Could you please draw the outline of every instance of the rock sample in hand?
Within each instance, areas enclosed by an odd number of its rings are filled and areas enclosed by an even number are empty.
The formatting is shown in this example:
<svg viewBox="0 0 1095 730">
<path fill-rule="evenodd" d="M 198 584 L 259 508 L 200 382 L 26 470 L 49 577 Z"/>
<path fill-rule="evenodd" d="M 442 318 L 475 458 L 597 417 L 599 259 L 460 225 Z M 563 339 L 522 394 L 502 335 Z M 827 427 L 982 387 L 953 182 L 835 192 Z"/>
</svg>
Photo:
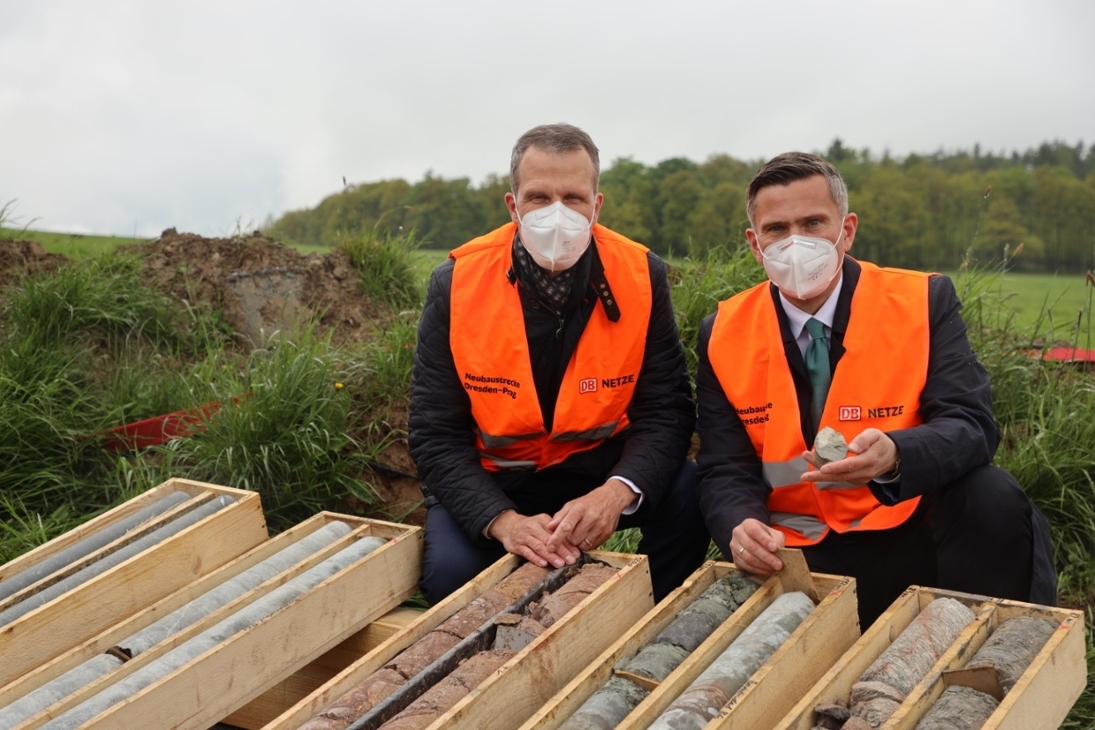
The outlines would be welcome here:
<svg viewBox="0 0 1095 730">
<path fill-rule="evenodd" d="M 400 688 L 410 679 L 491 618 L 513 603 L 547 576 L 548 569 L 526 563 L 452 616 L 420 640 L 400 653 L 379 670 L 369 676 L 302 726 L 301 730 L 342 730 Z"/>
<path fill-rule="evenodd" d="M 632 659 L 622 662 L 619 669 L 660 683 L 719 626 L 757 590 L 760 584 L 738 573 L 732 573 L 716 581 L 682 611 L 648 644 L 640 649 Z M 561 726 L 559 730 L 609 730 L 616 727 L 649 693 L 625 677 L 613 677 L 599 689 Z"/>
<path fill-rule="evenodd" d="M 803 592 L 794 592 L 781 595 L 751 623 L 727 649 L 709 665 L 685 691 L 650 726 L 651 730 L 698 730 L 706 725 L 761 666 L 788 638 L 814 608 L 814 604 Z"/>
<path fill-rule="evenodd" d="M 951 598 L 938 598 L 928 604 L 908 626 L 864 673 L 851 689 L 850 701 L 853 716 L 864 719 L 873 728 L 880 728 L 898 707 L 915 685 L 922 680 L 957 638 L 961 631 L 974 620 L 974 614 L 968 607 Z"/>
<path fill-rule="evenodd" d="M 842 460 L 847 457 L 848 451 L 847 443 L 843 435 L 834 429 L 827 426 L 818 431 L 814 444 L 814 452 L 816 464 L 818 468 L 826 464 Z"/>
</svg>

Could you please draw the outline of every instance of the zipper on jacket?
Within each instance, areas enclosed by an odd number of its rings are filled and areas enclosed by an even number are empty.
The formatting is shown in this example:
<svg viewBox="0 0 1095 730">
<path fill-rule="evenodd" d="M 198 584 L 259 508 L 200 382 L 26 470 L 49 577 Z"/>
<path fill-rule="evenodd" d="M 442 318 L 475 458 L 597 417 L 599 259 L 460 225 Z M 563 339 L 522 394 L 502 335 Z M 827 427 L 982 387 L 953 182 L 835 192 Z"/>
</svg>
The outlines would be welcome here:
<svg viewBox="0 0 1095 730">
<path fill-rule="evenodd" d="M 560 313 L 556 313 L 559 318 L 559 327 L 556 333 L 556 337 L 557 341 L 561 341 L 563 334 L 564 327 L 565 323 L 565 316 Z"/>
</svg>

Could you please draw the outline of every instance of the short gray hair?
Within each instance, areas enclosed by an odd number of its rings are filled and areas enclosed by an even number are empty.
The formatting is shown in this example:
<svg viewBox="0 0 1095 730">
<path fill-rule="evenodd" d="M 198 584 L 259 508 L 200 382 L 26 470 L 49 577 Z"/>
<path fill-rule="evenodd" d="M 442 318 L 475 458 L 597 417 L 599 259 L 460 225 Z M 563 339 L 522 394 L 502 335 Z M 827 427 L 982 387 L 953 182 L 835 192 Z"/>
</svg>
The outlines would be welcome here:
<svg viewBox="0 0 1095 730">
<path fill-rule="evenodd" d="M 518 167 L 526 151 L 532 147 L 555 154 L 561 154 L 581 149 L 586 151 L 592 162 L 594 170 L 593 186 L 596 192 L 598 186 L 600 169 L 599 164 L 599 152 L 591 137 L 587 133 L 575 126 L 564 123 L 541 125 L 529 130 L 520 137 L 512 150 L 510 168 L 511 190 L 515 195 L 519 185 Z"/>
<path fill-rule="evenodd" d="M 846 185 L 836 168 L 826 160 L 816 155 L 799 152 L 789 152 L 777 156 L 764 165 L 754 176 L 747 187 L 746 202 L 749 221 L 753 226 L 756 207 L 756 197 L 761 189 L 774 185 L 785 185 L 818 175 L 825 177 L 828 183 L 831 197 L 842 217 L 848 214 L 848 193 Z"/>
</svg>

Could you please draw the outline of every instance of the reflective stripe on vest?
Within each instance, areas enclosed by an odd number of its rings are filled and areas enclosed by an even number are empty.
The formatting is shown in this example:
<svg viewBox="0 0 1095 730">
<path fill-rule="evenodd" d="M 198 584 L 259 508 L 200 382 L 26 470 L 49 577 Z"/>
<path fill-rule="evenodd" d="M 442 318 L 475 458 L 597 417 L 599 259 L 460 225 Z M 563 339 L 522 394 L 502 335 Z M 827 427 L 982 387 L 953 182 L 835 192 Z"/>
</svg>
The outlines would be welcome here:
<svg viewBox="0 0 1095 730">
<path fill-rule="evenodd" d="M 767 503 L 773 525 L 786 534 L 789 547 L 818 543 L 830 529 L 840 532 L 893 528 L 909 518 L 920 501 L 918 497 L 888 508 L 878 503 L 867 486 L 839 482 L 803 483 L 799 478 L 810 468 L 801 455 L 807 448 L 803 438 L 797 397 L 769 284 L 765 282 L 719 304 L 708 348 L 710 363 L 730 403 L 735 407 L 762 463 L 764 479 L 771 488 Z M 843 342 L 846 351 L 836 366 L 819 427 L 829 426 L 842 433 L 848 442 L 868 427 L 890 432 L 920 424 L 920 395 L 926 382 L 929 347 L 928 274 L 861 265 L 862 271 L 851 304 L 851 316 Z"/>
<path fill-rule="evenodd" d="M 574 453 L 590 449 L 628 427 L 627 413 L 642 365 L 652 299 L 647 249 L 597 224 L 593 230 L 596 248 L 620 310 L 620 321 L 610 322 L 602 305 L 595 305 L 565 372 L 557 399 L 552 433 L 546 432 L 536 393 L 519 291 L 508 279 L 516 225 L 511 223 L 454 250 L 450 255 L 455 261 L 450 299 L 450 346 L 460 380 L 470 400 L 477 446 L 483 467 L 491 471 L 519 468 L 544 468 L 561 462 Z"/>
</svg>

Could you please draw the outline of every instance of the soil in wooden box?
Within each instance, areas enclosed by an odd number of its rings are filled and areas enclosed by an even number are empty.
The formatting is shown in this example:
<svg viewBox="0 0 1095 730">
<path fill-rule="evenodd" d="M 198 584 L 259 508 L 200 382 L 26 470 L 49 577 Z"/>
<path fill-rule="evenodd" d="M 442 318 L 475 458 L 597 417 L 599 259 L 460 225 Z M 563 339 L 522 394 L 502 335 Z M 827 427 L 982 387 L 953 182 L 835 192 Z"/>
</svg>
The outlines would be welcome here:
<svg viewBox="0 0 1095 730">
<path fill-rule="evenodd" d="M 427 681 L 426 673 L 439 675 L 428 679 L 437 683 L 393 717 L 384 728 L 426 727 L 520 650 L 513 637 L 523 637 L 529 641 L 554 623 L 600 585 L 616 574 L 617 568 L 593 564 L 585 565 L 563 585 L 537 602 L 529 603 L 522 616 L 501 612 L 546 579 L 547 570 L 526 564 L 489 591 L 455 614 L 420 641 L 410 647 L 303 726 L 301 730 L 341 730 L 353 724 L 354 728 L 366 726 L 356 720 L 372 712 L 364 721 L 370 727 L 376 727 L 384 718 L 375 708 L 410 682 L 424 685 Z M 481 636 L 499 643 L 475 654 L 446 676 L 437 666 L 447 653 L 460 650 L 458 644 Z M 484 625 L 493 618 L 495 623 L 485 625 L 494 631 L 491 637 L 483 633 Z M 508 631 L 498 634 L 498 625 L 505 626 Z M 507 635 L 510 648 L 503 648 Z"/>
</svg>

